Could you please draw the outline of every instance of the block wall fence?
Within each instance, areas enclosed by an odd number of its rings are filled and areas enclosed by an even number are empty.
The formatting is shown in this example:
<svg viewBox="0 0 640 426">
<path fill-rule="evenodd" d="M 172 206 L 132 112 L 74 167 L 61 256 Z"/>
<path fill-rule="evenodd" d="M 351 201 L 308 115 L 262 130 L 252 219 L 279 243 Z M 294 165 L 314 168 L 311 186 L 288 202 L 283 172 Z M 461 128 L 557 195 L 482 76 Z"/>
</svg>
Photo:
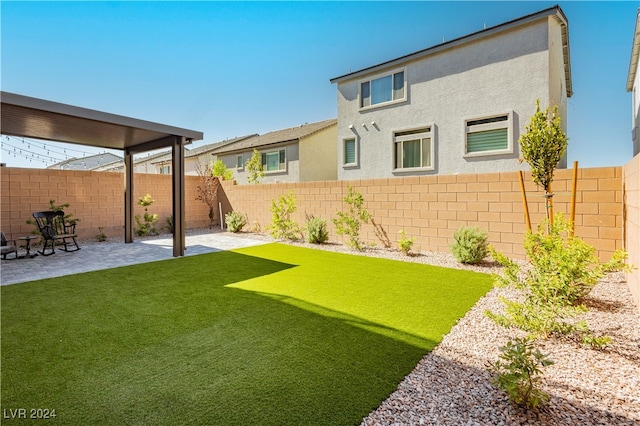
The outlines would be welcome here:
<svg viewBox="0 0 640 426">
<path fill-rule="evenodd" d="M 76 228 L 79 239 L 93 239 L 99 232 L 98 227 L 103 227 L 106 236 L 124 239 L 124 177 L 123 173 L 59 170 L 14 168 L 0 167 L 1 191 L 1 228 L 9 237 L 15 239 L 20 236 L 29 235 L 34 227 L 25 223 L 35 211 L 49 210 L 49 199 L 54 199 L 57 204 L 69 203 L 70 207 L 64 210 L 80 220 Z M 134 202 L 149 192 L 155 202 L 149 209 L 149 213 L 155 213 L 159 215 L 158 227 L 164 228 L 166 224 L 165 219 L 172 214 L 172 191 L 170 175 L 134 174 Z M 198 176 L 185 176 L 185 185 L 186 223 L 190 228 L 206 227 L 208 223 L 208 207 L 200 201 L 195 201 L 198 181 Z M 144 214 L 144 208 L 135 204 L 134 214 Z"/>
<path fill-rule="evenodd" d="M 345 207 L 343 199 L 350 185 L 362 194 L 375 223 L 362 226 L 361 235 L 366 242 L 396 247 L 400 229 L 415 240 L 414 249 L 448 252 L 454 231 L 464 225 L 475 226 L 488 230 L 490 243 L 507 255 L 516 258 L 524 258 L 523 235 L 526 228 L 518 172 L 502 173 L 409 177 L 366 180 L 309 182 L 253 185 L 237 185 L 224 181 L 218 194 L 224 213 L 234 210 L 248 214 L 249 229 L 259 227 L 263 232 L 271 221 L 270 202 L 283 194 L 295 193 L 298 208 L 293 219 L 304 225 L 305 214 L 319 216 L 328 221 L 331 241 L 340 241 L 330 220 Z M 124 231 L 124 176 L 120 173 L 11 168 L 0 167 L 1 193 L 1 227 L 10 239 L 29 234 L 33 227 L 25 223 L 34 211 L 47 210 L 51 198 L 58 203 L 71 203 L 68 211 L 81 220 L 76 229 L 81 239 L 93 239 L 101 226 L 108 236 L 122 238 Z M 630 262 L 640 267 L 640 155 L 623 167 L 612 167 L 579 169 L 576 202 L 576 235 L 595 246 L 601 259 L 607 259 L 616 249 L 624 247 L 630 254 Z M 171 177 L 166 175 L 134 174 L 135 200 L 149 192 L 155 201 L 148 211 L 160 215 L 159 226 L 164 226 L 165 220 L 171 213 Z M 185 176 L 187 229 L 204 228 L 208 225 L 208 206 L 196 199 L 199 176 Z M 570 215 L 572 169 L 556 171 L 553 186 L 554 211 Z M 530 173 L 525 173 L 525 183 L 531 220 L 534 227 L 545 217 L 544 193 L 532 183 Z M 636 269 L 627 280 L 636 301 L 640 307 L 640 273 Z M 143 208 L 135 205 L 135 215 L 144 213 Z"/>
<path fill-rule="evenodd" d="M 225 211 L 232 209 L 248 214 L 250 225 L 258 224 L 263 229 L 271 222 L 270 201 L 291 191 L 296 195 L 298 209 L 294 216 L 296 221 L 303 224 L 306 214 L 318 216 L 328 220 L 331 240 L 341 240 L 335 233 L 330 219 L 345 207 L 343 199 L 350 185 L 363 195 L 367 209 L 372 215 L 374 223 L 362 226 L 361 235 L 366 242 L 382 245 L 384 240 L 393 247 L 397 246 L 398 232 L 403 229 L 407 236 L 415 238 L 414 248 L 418 250 L 444 251 L 448 253 L 453 234 L 460 226 L 475 226 L 488 230 L 490 243 L 501 252 L 516 258 L 524 258 L 523 237 L 526 228 L 521 190 L 517 172 L 501 173 L 411 177 L 368 180 L 311 182 L 282 184 L 234 185 L 230 182 L 223 183 L 226 199 Z M 621 166 L 579 170 L 576 209 L 576 234 L 597 248 L 598 254 L 603 260 L 623 246 L 623 192 Z M 572 170 L 557 170 L 552 184 L 554 212 L 570 213 L 572 176 Z M 531 221 L 534 228 L 545 216 L 544 193 L 532 183 L 530 173 L 525 173 L 525 184 Z"/>
</svg>

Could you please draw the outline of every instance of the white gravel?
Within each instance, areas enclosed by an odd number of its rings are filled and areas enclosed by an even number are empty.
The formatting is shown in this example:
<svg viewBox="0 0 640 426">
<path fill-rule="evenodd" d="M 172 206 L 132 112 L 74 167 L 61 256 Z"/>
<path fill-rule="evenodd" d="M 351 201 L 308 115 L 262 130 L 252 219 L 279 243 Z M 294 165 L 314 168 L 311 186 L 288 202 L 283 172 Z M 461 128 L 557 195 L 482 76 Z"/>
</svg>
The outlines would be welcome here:
<svg viewBox="0 0 640 426">
<path fill-rule="evenodd" d="M 427 354 L 389 397 L 363 420 L 363 425 L 640 425 L 640 314 L 633 302 L 622 273 L 613 273 L 597 284 L 587 299 L 589 310 L 583 317 L 595 333 L 610 335 L 615 341 L 605 350 L 589 349 L 570 339 L 552 338 L 537 342 L 537 347 L 556 363 L 543 369 L 542 389 L 550 395 L 550 403 L 535 410 L 526 411 L 510 403 L 505 394 L 491 385 L 491 375 L 486 369 L 486 364 L 498 358 L 499 348 L 510 339 L 525 334 L 517 330 L 507 330 L 496 325 L 483 314 L 485 310 L 499 311 L 503 307 L 498 296 L 517 297 L 515 290 L 494 288 L 477 303 L 451 330 L 431 353 Z M 423 253 L 408 257 L 395 250 L 375 248 L 358 253 L 341 244 L 312 245 L 304 243 L 290 243 L 297 245 L 361 255 L 382 257 L 489 273 L 499 271 L 499 265 L 490 261 L 477 266 L 460 265 L 449 253 Z M 241 233 L 242 237 L 269 239 L 266 235 Z"/>
</svg>

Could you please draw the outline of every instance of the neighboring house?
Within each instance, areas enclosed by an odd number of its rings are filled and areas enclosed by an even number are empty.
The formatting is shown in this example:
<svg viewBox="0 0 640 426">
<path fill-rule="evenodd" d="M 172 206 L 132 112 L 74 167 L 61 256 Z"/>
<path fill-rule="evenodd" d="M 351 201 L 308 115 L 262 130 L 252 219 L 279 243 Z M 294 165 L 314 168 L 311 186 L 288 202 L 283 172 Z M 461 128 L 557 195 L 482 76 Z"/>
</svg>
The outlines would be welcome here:
<svg viewBox="0 0 640 426">
<path fill-rule="evenodd" d="M 535 100 L 539 98 L 542 109 L 556 104 L 566 132 L 567 99 L 572 93 L 568 28 L 568 22 L 562 10 L 556 6 L 539 12 L 330 80 L 338 88 L 338 179 L 384 178 L 398 176 L 433 174 L 477 173 L 520 170 L 527 166 L 517 161 L 520 155 L 518 140 L 535 109 Z M 565 158 L 559 167 L 567 167 Z"/>
<path fill-rule="evenodd" d="M 107 164 L 113 163 L 119 161 L 123 161 L 122 157 L 107 152 L 80 158 L 73 158 L 59 162 L 47 167 L 49 169 L 74 170 L 96 170 Z"/>
<path fill-rule="evenodd" d="M 159 174 L 172 174 L 172 154 L 170 150 L 164 150 L 159 152 L 142 154 L 134 158 L 133 173 Z"/>
<path fill-rule="evenodd" d="M 337 176 L 337 154 L 336 150 L 337 130 L 337 119 L 331 119 L 286 129 L 278 130 L 262 135 L 250 137 L 233 143 L 228 143 L 212 151 L 212 155 L 223 161 L 227 167 L 234 170 L 234 179 L 240 184 L 248 184 L 246 164 L 253 154 L 254 148 L 260 152 L 262 165 L 266 175 L 260 179 L 260 183 L 336 180 Z"/>
<path fill-rule="evenodd" d="M 205 167 L 217 159 L 212 153 L 217 150 L 225 146 L 258 136 L 257 134 L 238 137 L 215 143 L 204 145 L 200 147 L 188 150 L 185 154 L 185 175 L 197 175 L 198 173 L 197 168 L 199 163 L 201 167 Z"/>
<path fill-rule="evenodd" d="M 640 53 L 640 8 L 636 17 L 636 18 L 636 23 L 631 56 L 630 66 L 628 76 L 627 87 L 626 85 L 627 92 L 632 92 L 632 138 L 633 156 L 640 154 L 640 100 L 638 92 L 640 84 L 640 75 L 638 72 L 638 65 Z"/>
</svg>

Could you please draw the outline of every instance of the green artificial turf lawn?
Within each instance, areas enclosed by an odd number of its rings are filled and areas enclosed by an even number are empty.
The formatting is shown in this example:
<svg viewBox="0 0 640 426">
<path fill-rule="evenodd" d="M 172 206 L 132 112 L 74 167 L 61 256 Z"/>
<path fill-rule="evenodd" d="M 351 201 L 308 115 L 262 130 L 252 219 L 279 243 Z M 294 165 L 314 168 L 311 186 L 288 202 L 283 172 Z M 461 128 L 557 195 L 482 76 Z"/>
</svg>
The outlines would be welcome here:
<svg viewBox="0 0 640 426">
<path fill-rule="evenodd" d="M 277 244 L 270 244 L 237 250 L 188 257 L 2 287 L 1 398 L 4 416 L 19 408 L 55 410 L 57 424 L 187 424 L 246 425 L 355 424 L 377 407 L 465 312 L 492 287 L 490 275 L 373 258 L 341 254 Z"/>
</svg>

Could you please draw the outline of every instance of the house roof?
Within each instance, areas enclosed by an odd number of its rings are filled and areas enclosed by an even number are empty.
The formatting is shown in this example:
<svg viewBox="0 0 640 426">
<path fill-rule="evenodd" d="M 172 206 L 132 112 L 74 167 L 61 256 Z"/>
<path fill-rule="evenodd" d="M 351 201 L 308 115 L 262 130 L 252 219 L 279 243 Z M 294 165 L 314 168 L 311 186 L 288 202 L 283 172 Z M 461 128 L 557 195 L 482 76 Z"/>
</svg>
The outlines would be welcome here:
<svg viewBox="0 0 640 426">
<path fill-rule="evenodd" d="M 242 136 L 227 140 L 209 144 L 204 145 L 187 151 L 184 158 L 187 158 L 197 156 L 211 152 L 219 149 L 223 147 L 246 139 L 258 136 L 258 134 L 252 134 L 250 135 Z"/>
<path fill-rule="evenodd" d="M 106 152 L 98 154 L 79 158 L 72 158 L 54 164 L 46 168 L 53 169 L 84 170 L 93 170 L 107 164 L 119 161 L 123 161 L 122 157 Z"/>
<path fill-rule="evenodd" d="M 525 25 L 538 20 L 552 16 L 556 18 L 562 27 L 562 42 L 565 71 L 564 69 L 567 92 L 567 96 L 571 97 L 573 93 L 572 88 L 568 31 L 568 21 L 561 8 L 557 5 L 547 9 L 528 15 L 479 31 L 409 54 L 372 66 L 363 69 L 330 79 L 330 83 L 339 83 L 366 75 L 375 72 L 400 65 L 412 61 L 422 59 L 428 56 L 472 42 L 493 36 L 500 33 Z"/>
<path fill-rule="evenodd" d="M 232 152 L 256 148 L 277 144 L 289 142 L 297 142 L 317 132 L 337 124 L 337 118 L 312 123 L 308 123 L 295 127 L 278 130 L 261 135 L 257 135 L 238 141 L 231 143 L 227 143 L 212 151 L 213 154 L 227 153 Z"/>
<path fill-rule="evenodd" d="M 640 54 L 640 8 L 638 11 L 636 18 L 636 22 L 634 35 L 632 49 L 628 78 L 626 89 L 628 93 L 633 90 L 634 83 L 637 71 Z"/>
</svg>

